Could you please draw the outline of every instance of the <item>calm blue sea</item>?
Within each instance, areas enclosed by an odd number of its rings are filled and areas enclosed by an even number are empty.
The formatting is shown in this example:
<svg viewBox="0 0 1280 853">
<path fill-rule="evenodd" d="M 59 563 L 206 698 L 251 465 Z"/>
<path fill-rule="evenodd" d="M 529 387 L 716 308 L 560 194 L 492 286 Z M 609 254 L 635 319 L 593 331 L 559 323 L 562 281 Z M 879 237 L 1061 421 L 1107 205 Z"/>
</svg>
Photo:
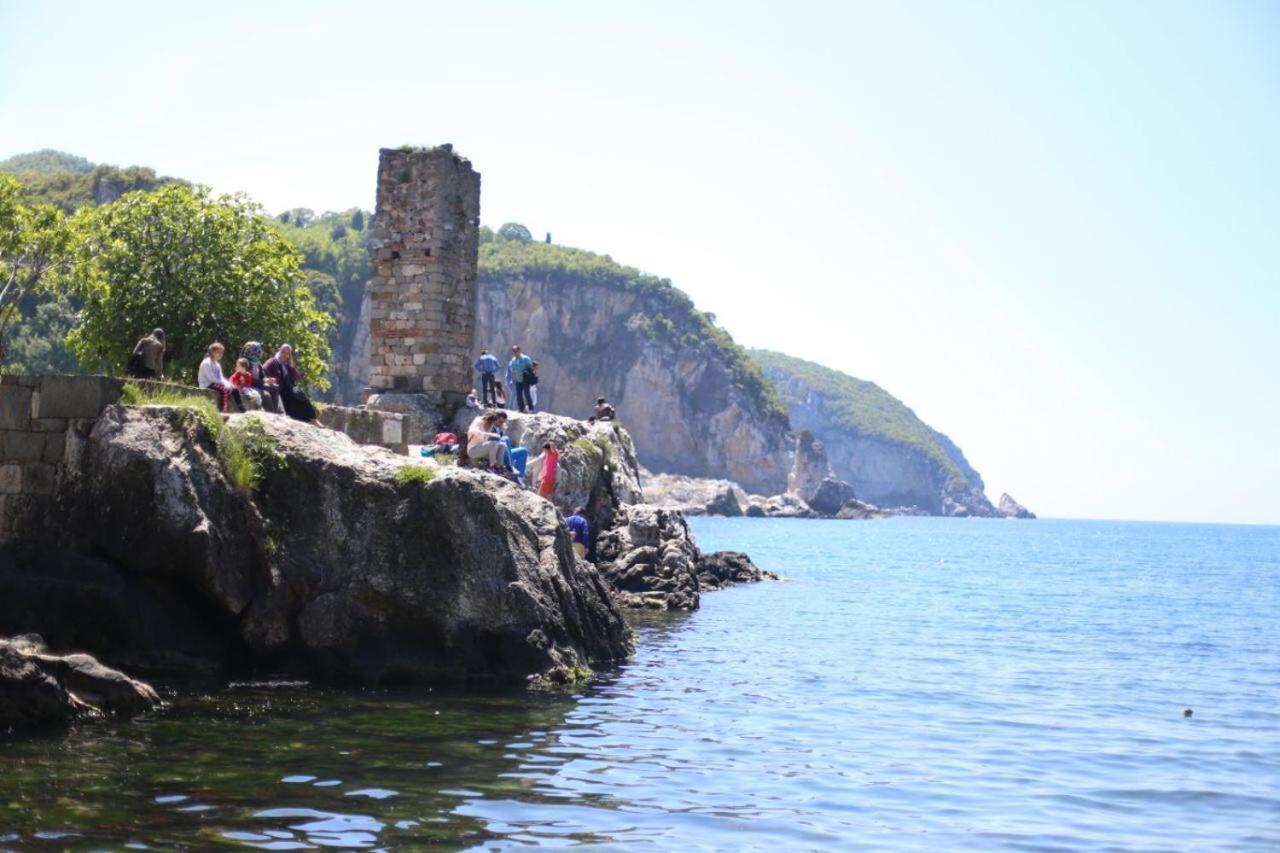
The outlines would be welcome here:
<svg viewBox="0 0 1280 853">
<path fill-rule="evenodd" d="M 700 519 L 693 524 L 703 547 L 743 549 L 788 579 L 708 594 L 699 613 L 643 620 L 636 658 L 577 696 L 542 697 L 472 694 L 353 694 L 253 684 L 219 696 L 190 699 L 142 721 L 84 725 L 68 736 L 0 744 L 0 846 L 242 845 L 273 849 L 442 846 L 482 849 L 574 843 L 659 849 L 758 849 L 1280 850 L 1280 528 L 1052 521 L 1009 522 L 920 518 L 872 522 Z"/>
</svg>

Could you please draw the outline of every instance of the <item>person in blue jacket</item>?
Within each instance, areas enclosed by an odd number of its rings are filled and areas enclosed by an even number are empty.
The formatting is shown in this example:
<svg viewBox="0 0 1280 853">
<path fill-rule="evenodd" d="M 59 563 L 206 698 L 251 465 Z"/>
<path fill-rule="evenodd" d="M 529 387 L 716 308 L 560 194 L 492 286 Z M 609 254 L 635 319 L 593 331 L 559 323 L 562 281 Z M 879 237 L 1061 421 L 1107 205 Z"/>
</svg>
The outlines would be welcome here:
<svg viewBox="0 0 1280 853">
<path fill-rule="evenodd" d="M 531 385 L 527 380 L 526 373 L 532 369 L 532 359 L 521 351 L 520 347 L 516 345 L 511 348 L 512 357 L 507 370 L 508 378 L 515 386 L 517 409 L 521 412 L 532 412 L 534 408 L 530 393 Z"/>
<path fill-rule="evenodd" d="M 574 513 L 566 519 L 566 525 L 570 532 L 574 550 L 578 557 L 585 559 L 590 547 L 590 528 L 586 517 L 586 508 L 581 506 L 574 509 Z"/>
<path fill-rule="evenodd" d="M 496 376 L 501 368 L 499 360 L 486 350 L 482 351 L 474 366 L 481 376 L 481 391 L 484 406 L 488 407 L 497 405 L 496 385 Z"/>
</svg>

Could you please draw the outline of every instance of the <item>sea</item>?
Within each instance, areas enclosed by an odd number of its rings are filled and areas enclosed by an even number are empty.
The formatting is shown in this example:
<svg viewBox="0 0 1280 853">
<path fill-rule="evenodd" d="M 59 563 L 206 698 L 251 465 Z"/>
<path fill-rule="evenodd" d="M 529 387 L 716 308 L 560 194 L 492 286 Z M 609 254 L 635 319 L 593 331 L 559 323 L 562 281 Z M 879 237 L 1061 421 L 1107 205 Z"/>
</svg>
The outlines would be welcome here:
<svg viewBox="0 0 1280 853">
<path fill-rule="evenodd" d="M 0 739 L 0 849 L 507 849 L 535 845 L 660 850 L 1280 850 L 1280 528 L 1177 524 L 905 518 L 868 522 L 697 518 L 691 522 L 702 548 L 742 550 L 785 579 L 705 594 L 700 611 L 638 617 L 636 655 L 575 694 L 465 691 L 342 691 L 288 683 L 246 683 L 216 694 L 176 698 L 163 710 L 136 720 L 85 722 L 63 734 Z"/>
</svg>

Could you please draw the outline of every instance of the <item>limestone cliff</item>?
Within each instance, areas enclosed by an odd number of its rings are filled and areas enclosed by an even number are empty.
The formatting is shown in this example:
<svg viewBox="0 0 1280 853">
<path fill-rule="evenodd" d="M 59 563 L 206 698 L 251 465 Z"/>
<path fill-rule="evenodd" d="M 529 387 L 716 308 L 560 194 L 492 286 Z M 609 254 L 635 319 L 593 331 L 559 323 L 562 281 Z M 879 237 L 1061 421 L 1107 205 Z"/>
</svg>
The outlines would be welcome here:
<svg viewBox="0 0 1280 853">
<path fill-rule="evenodd" d="M 910 408 L 876 385 L 806 361 L 767 351 L 752 351 L 752 355 L 775 384 L 787 406 L 793 428 L 810 431 L 821 441 L 835 476 L 851 484 L 858 498 L 885 507 L 917 507 L 931 514 L 993 516 L 997 513 L 984 493 L 984 482 L 951 439 L 923 423 Z"/>
<path fill-rule="evenodd" d="M 620 419 L 635 440 L 642 462 L 653 471 L 732 479 L 749 490 L 773 493 L 784 489 L 790 464 L 787 417 L 772 391 L 738 346 L 684 295 L 669 284 L 590 253 L 545 244 L 492 241 L 482 247 L 476 345 L 502 355 L 517 343 L 540 362 L 539 408 L 586 418 L 596 397 L 605 396 L 616 406 Z"/>
</svg>

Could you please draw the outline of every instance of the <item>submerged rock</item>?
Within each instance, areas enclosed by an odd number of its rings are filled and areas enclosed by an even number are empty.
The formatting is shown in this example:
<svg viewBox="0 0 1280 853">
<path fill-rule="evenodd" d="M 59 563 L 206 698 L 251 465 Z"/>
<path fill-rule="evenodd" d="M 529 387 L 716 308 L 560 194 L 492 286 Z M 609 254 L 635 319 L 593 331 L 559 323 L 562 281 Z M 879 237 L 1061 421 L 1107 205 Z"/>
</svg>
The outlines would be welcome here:
<svg viewBox="0 0 1280 853">
<path fill-rule="evenodd" d="M 596 552 L 600 571 L 612 586 L 622 606 L 660 609 L 696 609 L 699 605 L 699 588 L 697 566 L 700 553 L 681 513 L 672 509 L 642 505 L 621 507 L 622 523 L 606 531 L 596 541 Z"/>
<path fill-rule="evenodd" d="M 703 591 L 719 590 L 736 584 L 758 582 L 766 579 L 778 581 L 778 575 L 758 568 L 746 553 L 729 551 L 700 553 L 696 566 L 699 587 Z"/>
<path fill-rule="evenodd" d="M 316 677 L 367 682 L 558 677 L 627 656 L 632 637 L 597 570 L 574 557 L 567 532 L 551 504 L 494 475 L 401 457 L 381 448 L 357 445 L 344 435 L 281 417 L 232 418 L 217 441 L 240 437 L 263 472 L 257 485 L 234 487 L 227 479 L 208 430 L 190 411 L 155 407 L 111 407 L 99 419 L 58 495 L 66 517 L 52 520 L 53 530 L 72 530 L 78 550 L 100 555 L 125 576 L 148 576 L 176 585 L 228 631 L 224 642 L 241 646 L 251 667 Z"/>
<path fill-rule="evenodd" d="M 159 697 L 150 686 L 103 665 L 88 654 L 53 654 L 45 652 L 40 638 L 29 635 L 13 639 L 0 639 L 0 730 L 13 730 L 69 721 L 80 717 L 111 713 L 131 714 L 151 709 L 160 703 Z"/>
<path fill-rule="evenodd" d="M 881 519 L 889 517 L 897 513 L 854 499 L 850 499 L 845 502 L 836 513 L 834 517 L 838 519 L 858 520 Z"/>
<path fill-rule="evenodd" d="M 1001 515 L 1007 518 L 1024 519 L 1037 519 L 1036 515 L 1006 493 L 1002 494 L 998 504 L 998 510 Z"/>
</svg>

